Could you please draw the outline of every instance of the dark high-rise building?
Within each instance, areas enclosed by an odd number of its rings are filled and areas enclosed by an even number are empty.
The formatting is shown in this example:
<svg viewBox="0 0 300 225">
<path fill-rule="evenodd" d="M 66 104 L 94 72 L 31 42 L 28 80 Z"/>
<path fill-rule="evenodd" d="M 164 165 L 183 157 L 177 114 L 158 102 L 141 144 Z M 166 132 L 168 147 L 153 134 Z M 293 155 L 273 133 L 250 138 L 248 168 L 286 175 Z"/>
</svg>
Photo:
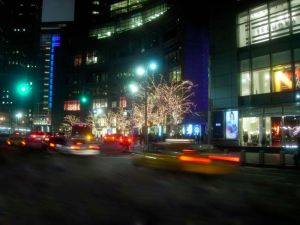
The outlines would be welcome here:
<svg viewBox="0 0 300 225">
<path fill-rule="evenodd" d="M 216 4 L 213 8 L 213 15 L 210 19 L 211 23 L 210 50 L 210 75 L 211 125 L 212 131 L 211 136 L 213 143 L 225 145 L 260 146 L 277 146 L 296 147 L 296 139 L 300 133 L 300 112 L 299 108 L 300 92 L 299 82 L 300 78 L 299 68 L 300 56 L 300 0 L 266 1 L 253 1 L 241 0 L 239 1 L 229 1 L 221 6 Z"/>
<path fill-rule="evenodd" d="M 1 47 L 0 59 L 1 89 L 9 92 L 9 101 L 0 101 L 0 111 L 10 111 L 11 117 L 17 110 L 22 110 L 27 122 L 26 126 L 30 125 L 32 114 L 32 104 L 35 100 L 35 96 L 34 92 L 38 87 L 36 82 L 39 72 L 39 35 L 40 27 L 41 5 L 41 0 L 18 0 L 14 1 L 4 0 L 0 2 L 1 18 L 0 31 L 0 49 Z M 20 95 L 16 90 L 19 83 L 25 83 L 32 89 L 32 93 L 27 97 Z"/>
<path fill-rule="evenodd" d="M 56 108 L 64 109 L 64 114 L 79 114 L 80 110 L 79 95 L 88 95 L 90 100 L 88 110 L 92 112 L 100 108 L 106 111 L 119 107 L 128 107 L 128 82 L 135 79 L 136 66 L 140 64 L 146 64 L 153 60 L 160 66 L 155 75 L 162 74 L 168 81 L 188 79 L 199 85 L 197 86 L 194 100 L 197 105 L 196 112 L 201 112 L 202 117 L 195 118 L 187 117 L 185 123 L 192 125 L 192 123 L 205 126 L 207 107 L 207 84 L 208 48 L 207 31 L 203 22 L 204 18 L 197 16 L 198 20 L 194 20 L 196 16 L 189 12 L 187 8 L 175 1 L 154 0 L 156 1 L 140 0 L 138 1 L 90 1 L 80 8 L 87 9 L 85 13 L 91 16 L 81 19 L 75 15 L 75 24 L 84 25 L 78 22 L 90 20 L 85 26 L 88 30 L 88 36 L 84 37 L 77 36 L 67 40 L 62 39 L 63 47 L 61 57 L 65 62 L 60 72 L 64 80 L 63 86 L 65 91 L 64 104 L 60 101 Z M 89 4 L 99 6 L 98 10 L 90 10 Z M 93 15 L 98 15 L 97 19 L 93 19 Z M 193 131 L 187 129 L 191 136 Z M 55 117 L 61 119 L 63 115 Z M 85 14 L 81 11 L 81 15 Z"/>
</svg>

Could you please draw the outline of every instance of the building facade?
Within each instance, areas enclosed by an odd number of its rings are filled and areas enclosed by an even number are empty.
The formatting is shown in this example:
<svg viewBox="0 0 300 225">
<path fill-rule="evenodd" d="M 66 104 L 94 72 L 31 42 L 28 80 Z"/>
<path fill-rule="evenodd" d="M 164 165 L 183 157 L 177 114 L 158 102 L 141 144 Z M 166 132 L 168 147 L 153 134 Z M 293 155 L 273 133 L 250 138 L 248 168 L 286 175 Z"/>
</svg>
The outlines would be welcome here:
<svg viewBox="0 0 300 225">
<path fill-rule="evenodd" d="M 73 40 L 72 48 L 73 53 L 69 61 L 69 67 L 65 67 L 64 73 L 66 85 L 64 108 L 65 114 L 71 113 L 78 114 L 84 106 L 91 112 L 99 112 L 100 108 L 104 113 L 120 107 L 130 111 L 130 103 L 133 97 L 129 95 L 128 84 L 136 79 L 136 69 L 138 65 L 146 65 L 151 61 L 155 61 L 158 66 L 154 76 L 162 75 L 169 81 L 173 80 L 180 81 L 184 79 L 192 80 L 198 86 L 195 90 L 195 96 L 193 100 L 197 105 L 196 112 L 203 112 L 201 118 L 186 118 L 186 123 L 206 124 L 207 100 L 208 92 L 207 88 L 208 78 L 207 80 L 208 48 L 207 31 L 202 24 L 192 21 L 183 7 L 176 5 L 176 1 L 164 1 L 160 0 L 152 1 L 142 0 L 144 1 L 104 1 L 102 10 L 98 13 L 104 17 L 98 19 L 99 24 L 90 28 L 88 36 L 80 41 Z M 87 107 L 79 102 L 81 95 L 87 95 L 90 101 Z"/>
<path fill-rule="evenodd" d="M 215 8 L 218 12 L 212 20 L 212 32 L 210 38 L 211 43 L 210 68 L 210 105 L 209 109 L 210 115 L 210 136 L 213 143 L 224 145 L 263 146 L 283 146 L 294 147 L 300 131 L 299 78 L 300 42 L 300 0 L 280 0 L 278 1 L 233 1 L 224 8 Z"/>
</svg>

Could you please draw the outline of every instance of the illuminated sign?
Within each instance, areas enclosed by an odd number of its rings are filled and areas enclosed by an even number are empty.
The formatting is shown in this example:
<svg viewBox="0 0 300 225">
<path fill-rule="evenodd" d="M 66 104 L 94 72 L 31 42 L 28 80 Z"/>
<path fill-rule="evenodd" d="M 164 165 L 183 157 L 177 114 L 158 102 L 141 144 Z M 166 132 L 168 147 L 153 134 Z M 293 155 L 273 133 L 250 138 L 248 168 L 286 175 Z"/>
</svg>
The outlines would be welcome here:
<svg viewBox="0 0 300 225">
<path fill-rule="evenodd" d="M 72 100 L 70 101 L 65 101 L 64 104 L 64 111 L 80 111 L 80 102 L 77 100 Z"/>
<path fill-rule="evenodd" d="M 229 139 L 237 139 L 238 137 L 238 111 L 227 111 L 226 114 L 226 138 Z"/>
</svg>

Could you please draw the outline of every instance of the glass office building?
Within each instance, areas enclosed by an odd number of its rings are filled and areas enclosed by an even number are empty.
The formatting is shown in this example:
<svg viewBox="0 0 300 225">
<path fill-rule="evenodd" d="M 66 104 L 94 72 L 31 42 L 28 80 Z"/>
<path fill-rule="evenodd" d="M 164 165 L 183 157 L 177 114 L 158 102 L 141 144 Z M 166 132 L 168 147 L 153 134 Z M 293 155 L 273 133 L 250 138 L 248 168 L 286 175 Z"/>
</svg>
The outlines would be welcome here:
<svg viewBox="0 0 300 225">
<path fill-rule="evenodd" d="M 214 142 L 231 145 L 254 146 L 296 146 L 296 140 L 300 134 L 300 44 L 299 40 L 300 34 L 300 0 L 278 0 L 276 1 L 246 1 L 231 4 L 238 9 L 237 13 L 232 7 L 233 16 L 227 19 L 231 19 L 235 26 L 230 27 L 234 33 L 227 40 L 231 47 L 223 52 L 214 51 L 212 55 L 218 58 L 223 54 L 230 54 L 231 66 L 224 67 L 225 71 L 221 71 L 221 75 L 216 74 L 225 61 L 212 59 L 211 67 L 218 66 L 211 70 L 211 96 L 213 103 L 212 110 L 211 137 Z M 229 138 L 227 126 L 230 120 L 226 115 L 230 112 L 237 112 L 238 118 L 238 128 L 236 138 Z M 222 87 L 224 92 L 228 91 L 227 98 L 222 98 L 217 81 L 222 75 L 231 77 L 234 81 Z"/>
</svg>

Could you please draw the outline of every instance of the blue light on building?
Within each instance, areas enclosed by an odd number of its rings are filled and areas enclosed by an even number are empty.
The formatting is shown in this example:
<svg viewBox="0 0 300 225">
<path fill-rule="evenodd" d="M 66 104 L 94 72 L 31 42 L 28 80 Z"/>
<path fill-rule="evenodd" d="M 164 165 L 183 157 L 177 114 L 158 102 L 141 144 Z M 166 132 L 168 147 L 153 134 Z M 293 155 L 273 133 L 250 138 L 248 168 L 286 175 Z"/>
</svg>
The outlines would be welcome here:
<svg viewBox="0 0 300 225">
<path fill-rule="evenodd" d="M 52 108 L 52 100 L 53 96 L 52 94 L 53 86 L 53 82 L 54 60 L 55 62 L 54 51 L 55 47 L 61 46 L 60 45 L 60 35 L 58 34 L 54 34 L 53 36 L 52 34 L 51 42 L 50 59 L 50 69 L 49 86 L 49 91 L 48 93 L 49 97 L 48 102 L 48 106 L 51 111 Z"/>
</svg>

